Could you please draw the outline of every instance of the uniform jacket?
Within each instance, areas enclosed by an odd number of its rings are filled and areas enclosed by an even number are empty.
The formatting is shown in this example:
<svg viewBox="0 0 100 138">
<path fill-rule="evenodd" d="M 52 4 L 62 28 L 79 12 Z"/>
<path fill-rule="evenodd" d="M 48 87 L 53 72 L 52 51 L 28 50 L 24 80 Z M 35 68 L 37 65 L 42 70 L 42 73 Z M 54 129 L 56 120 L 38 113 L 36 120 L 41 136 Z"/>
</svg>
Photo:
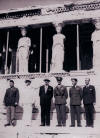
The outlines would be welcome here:
<svg viewBox="0 0 100 138">
<path fill-rule="evenodd" d="M 5 106 L 14 106 L 16 105 L 14 104 L 19 102 L 19 90 L 17 88 L 13 87 L 12 88 L 8 88 L 6 91 L 4 98 L 4 102 Z"/>
<path fill-rule="evenodd" d="M 81 105 L 82 95 L 82 89 L 78 86 L 74 87 L 72 86 L 69 91 L 70 101 L 70 105 Z"/>
<path fill-rule="evenodd" d="M 20 89 L 20 103 L 24 105 L 25 104 L 31 104 L 35 103 L 36 97 L 34 88 L 30 85 L 26 86 L 26 85 Z"/>
<path fill-rule="evenodd" d="M 47 92 L 45 92 L 45 86 L 43 86 L 45 85 L 41 86 L 39 91 L 40 101 L 40 105 L 51 105 L 51 100 L 53 96 L 53 87 L 49 86 L 48 87 Z"/>
<path fill-rule="evenodd" d="M 87 86 L 89 87 L 84 86 L 86 87 L 83 87 L 83 103 L 85 104 L 89 104 L 97 102 L 96 101 L 95 87 L 92 85 Z"/>
<path fill-rule="evenodd" d="M 68 97 L 68 93 L 66 87 L 63 85 L 61 85 L 60 89 L 57 85 L 54 89 L 54 94 L 55 100 L 55 104 L 66 104 L 66 100 Z"/>
</svg>

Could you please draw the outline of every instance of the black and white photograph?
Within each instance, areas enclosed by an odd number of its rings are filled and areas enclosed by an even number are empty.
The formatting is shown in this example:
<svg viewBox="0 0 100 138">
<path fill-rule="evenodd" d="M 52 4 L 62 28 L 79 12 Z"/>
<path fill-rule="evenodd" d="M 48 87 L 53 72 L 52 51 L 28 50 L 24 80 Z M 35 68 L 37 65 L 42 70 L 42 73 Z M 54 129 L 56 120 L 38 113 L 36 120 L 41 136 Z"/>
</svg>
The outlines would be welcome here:
<svg viewBox="0 0 100 138">
<path fill-rule="evenodd" d="M 100 138 L 100 0 L 0 0 L 0 138 Z"/>
</svg>

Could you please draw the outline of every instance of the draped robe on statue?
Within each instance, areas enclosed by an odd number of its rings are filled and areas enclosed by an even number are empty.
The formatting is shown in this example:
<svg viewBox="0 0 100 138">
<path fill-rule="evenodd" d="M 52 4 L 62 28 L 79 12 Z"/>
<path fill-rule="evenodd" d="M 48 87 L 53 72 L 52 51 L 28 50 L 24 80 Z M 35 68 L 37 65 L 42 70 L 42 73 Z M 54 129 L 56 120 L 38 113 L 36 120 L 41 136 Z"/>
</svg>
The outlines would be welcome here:
<svg viewBox="0 0 100 138">
<path fill-rule="evenodd" d="M 19 73 L 28 73 L 28 65 L 29 53 L 29 49 L 31 45 L 31 41 L 29 37 L 23 37 L 19 39 L 18 46 L 18 53 L 16 54 L 18 54 L 19 68 Z"/>
<path fill-rule="evenodd" d="M 59 72 L 57 73 L 64 72 L 63 69 L 64 55 L 64 42 L 65 36 L 62 34 L 55 34 L 53 37 L 53 41 L 52 54 L 51 69 L 50 73 L 51 72 L 54 72 L 56 73 Z"/>
</svg>

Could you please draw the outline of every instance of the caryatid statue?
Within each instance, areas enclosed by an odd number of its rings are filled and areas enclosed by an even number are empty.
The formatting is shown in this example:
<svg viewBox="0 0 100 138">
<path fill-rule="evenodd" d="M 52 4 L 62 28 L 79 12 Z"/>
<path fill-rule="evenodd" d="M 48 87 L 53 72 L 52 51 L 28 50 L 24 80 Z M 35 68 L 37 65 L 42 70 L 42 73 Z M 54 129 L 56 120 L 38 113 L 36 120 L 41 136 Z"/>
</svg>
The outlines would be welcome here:
<svg viewBox="0 0 100 138">
<path fill-rule="evenodd" d="M 64 41 L 65 37 L 62 33 L 61 35 L 62 24 L 58 23 L 56 24 L 55 25 L 57 34 L 54 35 L 53 38 L 52 55 L 51 65 L 51 69 L 50 72 L 53 73 L 58 73 L 65 72 L 63 69 L 64 55 Z"/>
<path fill-rule="evenodd" d="M 30 38 L 26 36 L 27 32 L 25 28 L 21 28 L 21 33 L 22 37 L 19 39 L 18 44 L 17 54 L 19 63 L 19 73 L 28 73 L 28 67 L 29 53 L 29 49 L 31 45 L 31 39 Z"/>
<path fill-rule="evenodd" d="M 91 39 L 93 42 L 93 69 L 95 70 L 96 74 L 97 72 L 100 73 L 100 18 L 97 18 L 97 20 L 96 18 L 94 22 L 95 26 L 95 30 L 92 34 Z"/>
</svg>

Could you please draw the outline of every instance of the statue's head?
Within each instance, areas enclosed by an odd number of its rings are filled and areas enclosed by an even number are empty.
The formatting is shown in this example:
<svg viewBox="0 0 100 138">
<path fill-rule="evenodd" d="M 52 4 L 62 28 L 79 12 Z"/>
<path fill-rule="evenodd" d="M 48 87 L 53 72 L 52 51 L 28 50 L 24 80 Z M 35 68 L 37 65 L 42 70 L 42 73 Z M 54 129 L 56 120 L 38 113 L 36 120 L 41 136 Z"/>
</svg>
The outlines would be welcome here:
<svg viewBox="0 0 100 138">
<path fill-rule="evenodd" d="M 55 27 L 57 33 L 61 33 L 63 23 L 58 21 L 57 21 L 53 23 Z"/>
<path fill-rule="evenodd" d="M 61 33 L 62 27 L 59 23 L 56 27 L 56 29 L 57 33 Z"/>
<path fill-rule="evenodd" d="M 26 28 L 22 27 L 24 28 L 21 28 L 21 33 L 23 37 L 26 36 L 27 33 Z"/>
</svg>

